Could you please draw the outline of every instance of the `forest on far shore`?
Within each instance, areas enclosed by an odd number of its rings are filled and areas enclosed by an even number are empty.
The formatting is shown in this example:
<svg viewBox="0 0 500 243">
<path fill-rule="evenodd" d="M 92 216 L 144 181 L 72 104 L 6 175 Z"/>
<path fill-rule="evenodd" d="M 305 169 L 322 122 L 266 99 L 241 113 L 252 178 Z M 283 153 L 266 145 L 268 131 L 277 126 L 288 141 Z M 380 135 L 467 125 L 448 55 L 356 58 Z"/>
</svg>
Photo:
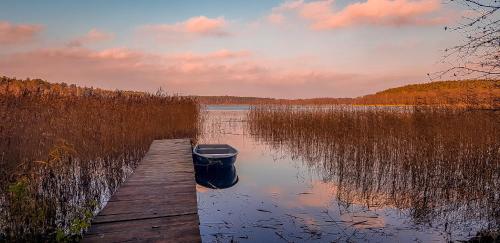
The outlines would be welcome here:
<svg viewBox="0 0 500 243">
<path fill-rule="evenodd" d="M 439 105 L 465 107 L 487 109 L 500 109 L 500 80 L 463 80 L 459 81 L 440 81 L 418 84 L 412 84 L 394 88 L 387 89 L 376 93 L 354 98 L 336 98 L 324 97 L 305 99 L 284 99 L 253 97 L 229 96 L 191 96 L 188 98 L 193 98 L 201 104 L 210 105 L 298 105 L 408 105 Z M 52 83 L 39 79 L 32 79 L 22 80 L 5 77 L 0 77 L 0 94 L 23 95 L 23 93 L 56 94 L 64 96 L 87 96 L 91 95 L 110 96 L 112 97 L 117 96 L 137 97 L 155 95 L 165 95 L 164 91 L 160 90 L 154 94 L 149 94 L 144 92 L 132 91 L 112 91 L 95 88 L 79 87 L 73 84 L 59 83 Z"/>
<path fill-rule="evenodd" d="M 376 93 L 354 98 L 322 98 L 300 99 L 282 99 L 251 97 L 225 96 L 198 96 L 196 97 L 201 104 L 219 105 L 232 104 L 247 104 L 252 105 L 269 104 L 308 105 L 343 104 L 348 105 L 448 105 L 479 108 L 498 109 L 500 101 L 500 80 L 463 80 L 459 81 L 441 81 L 419 84 L 413 84 L 389 89 Z"/>
</svg>

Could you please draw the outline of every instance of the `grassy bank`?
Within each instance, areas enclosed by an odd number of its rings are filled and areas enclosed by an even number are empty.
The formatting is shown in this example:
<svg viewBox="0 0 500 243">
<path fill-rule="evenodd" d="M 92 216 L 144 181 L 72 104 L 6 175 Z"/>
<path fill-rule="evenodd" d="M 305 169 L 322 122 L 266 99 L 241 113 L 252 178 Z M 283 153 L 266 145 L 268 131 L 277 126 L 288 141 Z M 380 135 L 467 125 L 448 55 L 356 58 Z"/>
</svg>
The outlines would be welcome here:
<svg viewBox="0 0 500 243">
<path fill-rule="evenodd" d="M 133 169 L 147 151 L 150 144 L 154 139 L 179 138 L 194 138 L 198 135 L 199 119 L 199 107 L 195 100 L 189 98 L 136 92 L 112 91 L 79 87 L 63 84 L 51 84 L 41 80 L 18 80 L 2 77 L 0 81 L 0 166 L 0 233 L 4 239 L 43 240 L 60 240 L 78 236 L 87 227 L 92 215 L 96 213 L 106 199 Z"/>
</svg>

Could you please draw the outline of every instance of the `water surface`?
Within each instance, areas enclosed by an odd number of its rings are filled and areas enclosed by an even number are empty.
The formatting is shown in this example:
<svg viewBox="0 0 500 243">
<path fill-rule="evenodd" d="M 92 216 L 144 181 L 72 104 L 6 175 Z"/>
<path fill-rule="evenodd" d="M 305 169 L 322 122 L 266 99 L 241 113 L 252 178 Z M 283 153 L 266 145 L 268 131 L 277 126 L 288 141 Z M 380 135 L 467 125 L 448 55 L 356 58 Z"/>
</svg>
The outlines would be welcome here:
<svg viewBox="0 0 500 243">
<path fill-rule="evenodd" d="M 300 242 L 304 241 L 319 242 L 344 241 L 365 242 L 406 242 L 410 241 L 425 242 L 470 239 L 477 231 L 499 224 L 486 217 L 471 217 L 462 212 L 460 202 L 433 211 L 450 211 L 441 215 L 432 215 L 422 220 L 415 216 L 417 211 L 414 204 L 391 204 L 383 200 L 369 200 L 357 194 L 364 194 L 357 185 L 339 185 L 338 180 L 332 178 L 331 174 L 315 165 L 315 160 L 319 166 L 322 158 L 300 156 L 262 138 L 257 134 L 252 134 L 247 123 L 248 109 L 219 109 L 212 107 L 207 111 L 200 143 L 229 143 L 240 151 L 235 166 L 239 181 L 234 186 L 224 189 L 210 189 L 197 184 L 197 189 L 201 234 L 204 242 L 224 242 L 235 240 L 242 242 Z M 499 202 L 497 189 L 492 189 L 493 203 Z"/>
</svg>

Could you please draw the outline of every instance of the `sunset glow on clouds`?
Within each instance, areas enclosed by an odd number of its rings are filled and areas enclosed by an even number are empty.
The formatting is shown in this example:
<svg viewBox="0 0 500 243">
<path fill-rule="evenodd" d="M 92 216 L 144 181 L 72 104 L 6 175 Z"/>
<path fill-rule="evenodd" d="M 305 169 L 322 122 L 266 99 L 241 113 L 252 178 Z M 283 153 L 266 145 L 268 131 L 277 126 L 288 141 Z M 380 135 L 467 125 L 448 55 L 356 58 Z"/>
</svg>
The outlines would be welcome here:
<svg viewBox="0 0 500 243">
<path fill-rule="evenodd" d="M 223 17 L 211 18 L 203 16 L 196 16 L 198 17 L 193 17 L 185 21 L 172 24 L 161 24 L 140 26 L 140 30 L 146 35 L 150 35 L 159 40 L 172 40 L 189 39 L 201 37 L 206 37 L 210 36 L 215 37 L 220 37 L 229 35 L 226 29 L 227 23 Z"/>
<path fill-rule="evenodd" d="M 272 22 L 281 22 L 286 12 L 294 11 L 301 17 L 311 22 L 311 28 L 318 30 L 324 30 L 361 25 L 385 26 L 424 25 L 442 24 L 446 19 L 441 18 L 429 17 L 428 14 L 436 12 L 440 7 L 440 0 L 421 0 L 417 1 L 405 0 L 368 0 L 365 2 L 358 2 L 347 5 L 345 8 L 335 11 L 334 0 L 306 2 L 300 0 L 286 2 L 274 9 L 270 17 Z"/>
<path fill-rule="evenodd" d="M 22 44 L 26 42 L 33 41 L 36 36 L 42 29 L 42 25 L 32 24 L 15 24 L 5 21 L 0 21 L 0 45 Z"/>
<path fill-rule="evenodd" d="M 97 29 L 93 28 L 89 32 L 82 36 L 70 41 L 68 45 L 71 46 L 80 46 L 93 43 L 105 41 L 110 41 L 114 38 L 114 34 L 101 31 Z"/>
<path fill-rule="evenodd" d="M 277 1 L 266 6 L 243 2 L 227 10 L 223 3 L 214 3 L 218 8 L 191 8 L 189 4 L 173 3 L 157 6 L 136 6 L 137 10 L 110 2 L 95 11 L 105 11 L 117 6 L 108 17 L 92 18 L 79 12 L 68 13 L 66 21 L 53 18 L 55 6 L 39 6 L 39 17 L 32 17 L 13 11 L 0 12 L 0 75 L 46 79 L 53 82 L 64 82 L 97 87 L 153 91 L 161 87 L 172 93 L 207 95 L 228 95 L 267 96 L 284 98 L 358 96 L 396 85 L 425 81 L 425 74 L 434 68 L 441 50 L 452 42 L 443 35 L 442 27 L 449 19 L 443 8 L 437 0 L 371 0 L 341 4 L 330 0 L 320 1 Z M 77 9 L 89 6 L 79 5 L 68 9 Z"/>
<path fill-rule="evenodd" d="M 302 92 L 307 95 L 308 90 L 302 90 L 304 85 L 313 85 L 316 92 L 331 86 L 347 86 L 350 82 L 341 82 L 329 84 L 330 80 L 349 80 L 353 78 L 348 74 L 335 73 L 328 70 L 296 69 L 281 68 L 279 63 L 265 62 L 254 60 L 249 52 L 221 50 L 204 54 L 181 53 L 177 54 L 152 54 L 139 52 L 127 49 L 109 49 L 98 51 L 77 47 L 66 47 L 53 49 L 40 49 L 25 53 L 13 54 L 0 61 L 0 66 L 10 71 L 11 75 L 18 76 L 28 73 L 29 77 L 45 77 L 50 80 L 54 80 L 99 86 L 100 82 L 93 82 L 101 79 L 116 80 L 105 88 L 120 87 L 144 88 L 151 90 L 163 86 L 175 91 L 185 94 L 194 90 L 201 93 L 214 94 L 221 90 L 242 89 L 234 92 L 240 95 L 251 95 L 255 93 L 271 95 L 278 89 L 298 95 Z M 288 87 L 280 87 L 286 83 Z"/>
</svg>

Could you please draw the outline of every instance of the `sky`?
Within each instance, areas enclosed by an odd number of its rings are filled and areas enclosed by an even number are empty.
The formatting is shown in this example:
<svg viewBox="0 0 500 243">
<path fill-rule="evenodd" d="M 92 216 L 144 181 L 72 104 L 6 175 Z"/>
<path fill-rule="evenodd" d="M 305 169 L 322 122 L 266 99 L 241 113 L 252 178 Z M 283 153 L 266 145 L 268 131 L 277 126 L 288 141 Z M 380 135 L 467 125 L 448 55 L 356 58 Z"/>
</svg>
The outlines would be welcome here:
<svg viewBox="0 0 500 243">
<path fill-rule="evenodd" d="M 462 14 L 461 10 L 437 0 L 314 0 L 310 1 L 292 0 L 173 1 L 134 1 L 130 0 L 84 1 L 46 1 L 0 0 L 0 75 L 19 78 L 41 78 L 51 82 L 59 82 L 111 89 L 139 90 L 153 92 L 161 87 L 170 94 L 191 95 L 229 95 L 286 98 L 338 97 L 354 97 L 410 83 L 430 82 L 426 74 L 445 69 L 441 63 L 444 49 L 453 46 L 459 37 L 455 34 L 445 31 L 443 27 L 455 24 Z"/>
</svg>

